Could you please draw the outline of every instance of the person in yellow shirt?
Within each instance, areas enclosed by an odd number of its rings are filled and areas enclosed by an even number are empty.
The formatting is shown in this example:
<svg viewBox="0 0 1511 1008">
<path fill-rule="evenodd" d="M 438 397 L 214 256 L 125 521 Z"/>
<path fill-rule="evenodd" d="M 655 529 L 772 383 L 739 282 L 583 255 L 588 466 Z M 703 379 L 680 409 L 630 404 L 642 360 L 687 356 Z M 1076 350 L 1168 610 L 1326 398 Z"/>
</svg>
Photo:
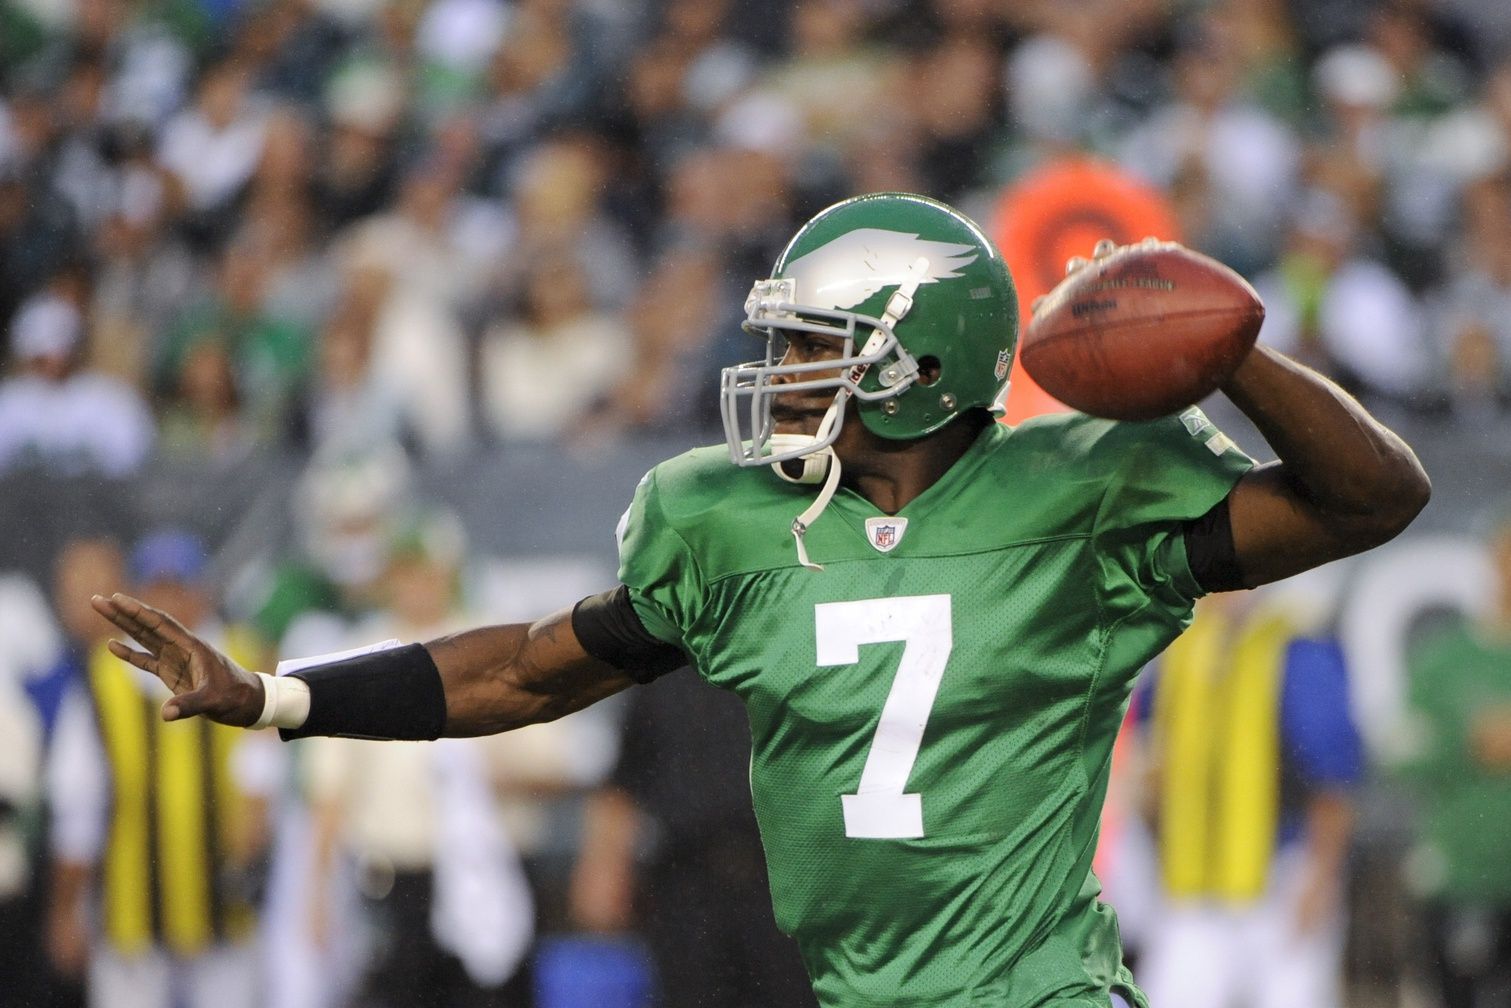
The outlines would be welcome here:
<svg viewBox="0 0 1511 1008">
<path fill-rule="evenodd" d="M 101 644 L 86 657 L 83 680 L 62 701 L 47 781 L 53 815 L 52 852 L 55 861 L 47 940 L 50 955 L 61 972 L 84 975 L 90 1005 L 100 1008 L 253 1008 L 257 995 L 253 900 L 264 843 L 265 803 L 255 795 L 274 775 L 258 771 L 257 747 L 271 744 L 253 735 L 206 723 L 163 723 L 156 713 L 168 689 L 112 655 Z M 248 659 L 256 658 L 252 638 L 218 622 L 205 578 L 206 552 L 198 537 L 171 529 L 144 537 L 133 552 L 130 571 L 139 591 L 185 614 L 192 625 Z"/>
<path fill-rule="evenodd" d="M 1151 921 L 1140 970 L 1145 990 L 1158 1008 L 1205 1008 L 1217 1004 L 1264 1008 L 1334 1008 L 1342 1004 L 1343 889 L 1354 818 L 1354 793 L 1364 774 L 1362 744 L 1350 710 L 1347 671 L 1341 646 L 1315 618 L 1298 619 L 1299 603 L 1273 590 L 1249 596 L 1233 593 L 1211 594 L 1198 603 L 1194 623 L 1165 653 L 1143 686 L 1149 720 L 1145 731 L 1162 906 Z"/>
</svg>

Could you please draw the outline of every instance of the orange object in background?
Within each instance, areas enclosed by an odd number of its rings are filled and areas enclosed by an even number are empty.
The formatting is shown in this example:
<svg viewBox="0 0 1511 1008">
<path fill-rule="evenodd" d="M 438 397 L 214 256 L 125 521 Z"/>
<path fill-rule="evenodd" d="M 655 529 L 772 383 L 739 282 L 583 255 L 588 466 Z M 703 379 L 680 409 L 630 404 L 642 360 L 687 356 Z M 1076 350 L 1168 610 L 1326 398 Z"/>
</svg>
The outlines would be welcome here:
<svg viewBox="0 0 1511 1008">
<path fill-rule="evenodd" d="M 1089 257 L 1095 244 L 1104 237 L 1125 245 L 1149 236 L 1180 241 L 1179 226 L 1170 203 L 1161 192 L 1137 180 L 1115 166 L 1085 157 L 1069 157 L 1046 162 L 1005 189 L 997 202 L 990 230 L 1017 284 L 1021 324 L 1026 326 L 1033 301 L 1051 290 L 1063 278 L 1065 262 L 1073 256 Z M 1042 390 L 1015 361 L 1005 420 L 1011 424 L 1041 413 L 1062 411 L 1067 408 Z"/>
</svg>

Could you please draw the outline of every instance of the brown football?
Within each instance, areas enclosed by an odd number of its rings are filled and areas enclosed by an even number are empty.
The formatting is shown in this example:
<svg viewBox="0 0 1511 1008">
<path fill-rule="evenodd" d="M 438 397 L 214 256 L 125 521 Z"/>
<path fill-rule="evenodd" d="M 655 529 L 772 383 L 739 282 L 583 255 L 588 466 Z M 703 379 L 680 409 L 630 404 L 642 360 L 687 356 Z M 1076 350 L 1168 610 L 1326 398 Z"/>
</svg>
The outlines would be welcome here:
<svg viewBox="0 0 1511 1008">
<path fill-rule="evenodd" d="M 1227 266 L 1175 243 L 1148 241 L 1119 249 L 1072 272 L 1038 306 L 1021 341 L 1020 356 L 1024 367 L 1043 389 L 1070 407 L 1096 416 L 1124 420 L 1145 420 L 1169 414 L 1203 399 L 1231 374 L 1252 347 L 1264 316 L 1263 304 L 1249 283 Z"/>
</svg>

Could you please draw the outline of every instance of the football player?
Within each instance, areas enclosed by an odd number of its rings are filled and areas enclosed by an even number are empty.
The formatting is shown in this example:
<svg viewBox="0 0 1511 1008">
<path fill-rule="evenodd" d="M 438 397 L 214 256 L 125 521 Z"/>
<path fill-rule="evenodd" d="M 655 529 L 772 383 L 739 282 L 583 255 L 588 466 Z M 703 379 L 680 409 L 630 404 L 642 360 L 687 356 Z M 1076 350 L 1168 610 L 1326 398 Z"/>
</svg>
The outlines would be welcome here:
<svg viewBox="0 0 1511 1008">
<path fill-rule="evenodd" d="M 173 688 L 163 716 L 281 727 L 286 737 L 322 734 L 418 739 L 501 731 L 561 716 L 683 664 L 745 700 L 754 738 L 751 781 L 779 924 L 796 938 L 822 1005 L 1059 1007 L 1146 1003 L 1121 961 L 1116 923 L 1090 870 L 1112 746 L 1137 670 L 1182 631 L 1200 594 L 1272 581 L 1390 540 L 1425 506 L 1429 481 L 1410 449 L 1328 380 L 1260 346 L 1251 352 L 1223 388 L 1266 437 L 1280 461 L 1257 466 L 1194 409 L 1150 423 L 1119 423 L 1070 413 L 1008 427 L 995 422 L 1017 340 L 1016 294 L 1001 257 L 976 225 L 952 208 L 919 196 L 877 193 L 833 205 L 803 226 L 747 301 L 747 326 L 767 340 L 764 359 L 725 370 L 721 395 L 729 445 L 695 450 L 657 466 L 643 478 L 620 527 L 621 585 L 529 625 L 495 626 L 328 663 L 277 679 L 241 669 L 160 612 L 119 594 L 94 605 L 147 650 L 114 649 Z"/>
</svg>

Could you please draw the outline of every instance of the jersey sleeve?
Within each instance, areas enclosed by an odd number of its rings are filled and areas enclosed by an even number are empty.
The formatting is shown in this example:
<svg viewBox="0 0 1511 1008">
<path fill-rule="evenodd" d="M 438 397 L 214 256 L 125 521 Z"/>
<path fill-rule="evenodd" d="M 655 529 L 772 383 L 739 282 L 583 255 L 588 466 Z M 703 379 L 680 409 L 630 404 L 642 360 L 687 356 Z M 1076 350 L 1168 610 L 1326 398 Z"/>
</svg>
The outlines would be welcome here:
<svg viewBox="0 0 1511 1008">
<path fill-rule="evenodd" d="M 646 630 L 660 640 L 686 648 L 684 637 L 700 608 L 704 593 L 704 579 L 689 545 L 667 515 L 662 503 L 657 471 L 653 469 L 640 481 L 630 505 L 621 520 L 618 532 L 620 564 L 619 579 L 628 588 L 631 602 Z"/>
<path fill-rule="evenodd" d="M 1110 589 L 1121 588 L 1167 608 L 1184 621 L 1194 600 L 1204 593 L 1190 569 L 1183 532 L 1184 523 L 1200 517 L 1225 498 L 1239 478 L 1253 467 L 1253 461 L 1207 419 L 1200 409 L 1193 407 L 1178 415 L 1146 423 L 1120 425 L 1105 447 L 1112 453 L 1111 468 L 1096 515 L 1093 535 L 1103 559 Z"/>
</svg>

